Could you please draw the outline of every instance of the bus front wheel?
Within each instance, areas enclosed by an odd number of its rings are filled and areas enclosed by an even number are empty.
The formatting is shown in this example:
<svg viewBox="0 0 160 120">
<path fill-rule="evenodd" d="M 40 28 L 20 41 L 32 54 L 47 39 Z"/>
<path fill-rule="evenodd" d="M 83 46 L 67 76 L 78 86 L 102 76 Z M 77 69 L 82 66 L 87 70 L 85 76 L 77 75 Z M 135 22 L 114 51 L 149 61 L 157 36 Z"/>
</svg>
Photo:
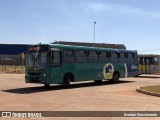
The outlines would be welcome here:
<svg viewBox="0 0 160 120">
<path fill-rule="evenodd" d="M 50 84 L 44 84 L 45 89 L 46 88 L 50 87 Z"/>
</svg>

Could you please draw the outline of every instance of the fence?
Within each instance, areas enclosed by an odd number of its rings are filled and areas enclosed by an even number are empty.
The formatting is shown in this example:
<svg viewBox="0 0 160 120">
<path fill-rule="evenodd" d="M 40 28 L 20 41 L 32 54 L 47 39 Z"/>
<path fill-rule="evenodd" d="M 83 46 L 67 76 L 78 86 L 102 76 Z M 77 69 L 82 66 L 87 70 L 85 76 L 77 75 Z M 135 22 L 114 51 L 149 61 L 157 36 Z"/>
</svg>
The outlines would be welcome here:
<svg viewBox="0 0 160 120">
<path fill-rule="evenodd" d="M 0 73 L 25 73 L 25 66 L 19 65 L 0 65 Z"/>
<path fill-rule="evenodd" d="M 25 73 L 25 59 L 22 59 L 20 55 L 0 55 L 0 73 Z"/>
</svg>

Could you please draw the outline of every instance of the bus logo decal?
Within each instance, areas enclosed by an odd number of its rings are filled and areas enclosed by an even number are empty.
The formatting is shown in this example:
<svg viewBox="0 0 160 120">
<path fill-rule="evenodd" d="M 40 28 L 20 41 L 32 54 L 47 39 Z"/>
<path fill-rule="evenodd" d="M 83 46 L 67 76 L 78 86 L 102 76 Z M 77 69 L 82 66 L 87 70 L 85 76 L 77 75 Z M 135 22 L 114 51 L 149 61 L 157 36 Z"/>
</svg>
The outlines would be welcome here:
<svg viewBox="0 0 160 120">
<path fill-rule="evenodd" d="M 114 71 L 114 66 L 110 63 L 109 63 L 105 65 L 103 70 L 103 74 L 105 79 L 112 79 L 112 78 Z"/>
<path fill-rule="evenodd" d="M 134 70 L 138 69 L 137 65 L 133 65 L 135 64 L 131 65 L 131 69 L 136 69 Z"/>
</svg>

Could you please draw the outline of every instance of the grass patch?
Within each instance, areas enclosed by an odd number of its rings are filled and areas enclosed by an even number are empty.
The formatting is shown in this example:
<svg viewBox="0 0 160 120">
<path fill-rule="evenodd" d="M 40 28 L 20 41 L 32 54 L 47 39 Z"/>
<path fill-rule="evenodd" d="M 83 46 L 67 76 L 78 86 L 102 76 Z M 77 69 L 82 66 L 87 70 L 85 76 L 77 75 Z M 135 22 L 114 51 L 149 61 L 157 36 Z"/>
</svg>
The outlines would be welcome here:
<svg viewBox="0 0 160 120">
<path fill-rule="evenodd" d="M 140 87 L 140 89 L 153 93 L 155 93 L 160 94 L 160 85 L 154 85 L 156 86 L 152 86 Z"/>
</svg>

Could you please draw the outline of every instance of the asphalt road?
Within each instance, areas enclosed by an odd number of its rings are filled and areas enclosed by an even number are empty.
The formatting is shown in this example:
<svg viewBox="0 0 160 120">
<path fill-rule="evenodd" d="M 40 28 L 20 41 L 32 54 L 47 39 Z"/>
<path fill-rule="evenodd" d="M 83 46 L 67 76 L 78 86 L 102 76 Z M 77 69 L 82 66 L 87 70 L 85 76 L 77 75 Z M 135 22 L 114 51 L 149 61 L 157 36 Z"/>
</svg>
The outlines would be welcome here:
<svg viewBox="0 0 160 120">
<path fill-rule="evenodd" d="M 147 75 L 133 78 L 129 78 L 121 79 L 120 83 L 116 84 L 112 84 L 108 82 L 104 81 L 101 85 L 95 85 L 92 81 L 83 83 L 77 83 L 72 85 L 70 89 L 66 89 L 61 85 L 53 85 L 49 88 L 44 88 L 43 85 L 35 84 L 26 84 L 24 80 L 24 74 L 0 74 L 0 111 L 160 111 L 160 97 L 146 95 L 141 93 L 136 92 L 136 88 L 140 86 L 156 85 L 160 83 L 160 76 L 156 75 Z M 91 119 L 101 120 L 105 119 L 110 120 L 114 120 L 118 117 L 94 117 L 96 118 L 90 117 L 87 118 L 81 117 L 75 119 L 84 120 L 86 119 L 93 120 Z M 160 118 L 132 117 L 121 117 L 120 119 L 124 120 L 125 119 L 135 120 L 140 119 L 140 120 L 144 119 L 145 120 L 160 119 Z M 18 118 L 20 120 L 23 119 L 29 120 L 44 119 L 44 120 L 48 119 L 52 119 L 54 118 Z M 72 119 L 75 120 L 74 116 L 73 118 L 64 117 L 58 117 L 53 119 L 68 120 Z M 12 118 L 13 119 L 17 120 L 17 118 Z M 5 120 L 1 118 L 0 118 L 0 119 Z M 7 119 L 9 118 L 4 118 Z"/>
</svg>

